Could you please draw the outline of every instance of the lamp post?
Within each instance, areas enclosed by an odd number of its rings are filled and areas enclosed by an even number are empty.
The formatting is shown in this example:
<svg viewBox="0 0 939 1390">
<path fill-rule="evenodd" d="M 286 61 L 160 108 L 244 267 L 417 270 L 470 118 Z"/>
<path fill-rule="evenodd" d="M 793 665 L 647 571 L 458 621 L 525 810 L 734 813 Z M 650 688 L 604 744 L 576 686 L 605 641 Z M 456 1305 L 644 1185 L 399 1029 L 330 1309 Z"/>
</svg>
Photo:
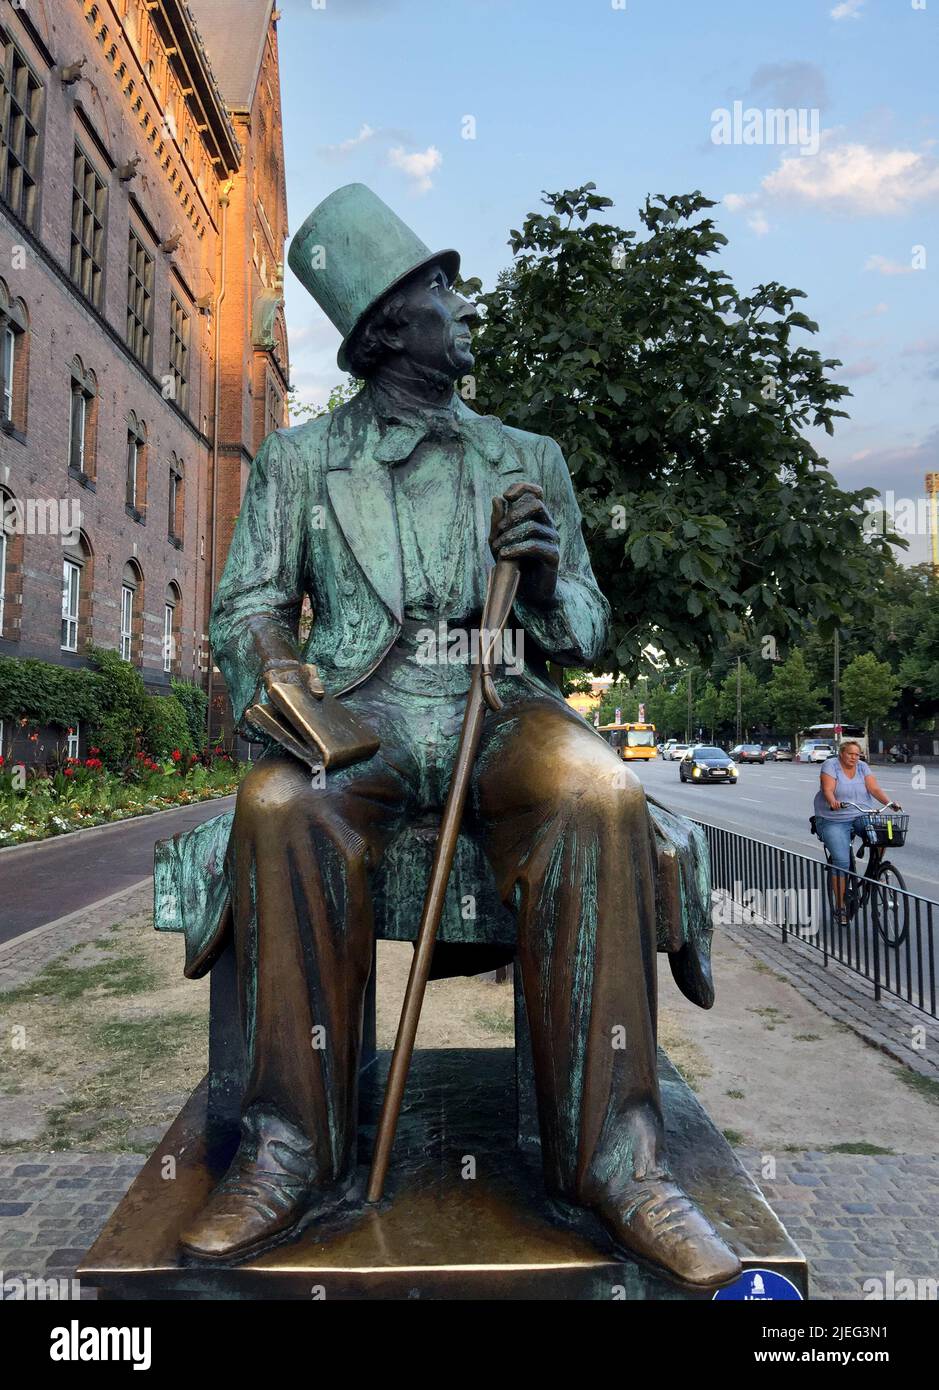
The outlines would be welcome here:
<svg viewBox="0 0 939 1390">
<path fill-rule="evenodd" d="M 742 742 L 742 672 L 741 659 L 738 655 L 737 663 L 736 706 L 736 741 L 738 745 Z"/>
<path fill-rule="evenodd" d="M 841 709 L 840 686 L 840 630 L 836 628 L 834 634 L 833 661 L 833 714 L 834 736 L 836 743 L 836 747 L 841 734 Z"/>
</svg>

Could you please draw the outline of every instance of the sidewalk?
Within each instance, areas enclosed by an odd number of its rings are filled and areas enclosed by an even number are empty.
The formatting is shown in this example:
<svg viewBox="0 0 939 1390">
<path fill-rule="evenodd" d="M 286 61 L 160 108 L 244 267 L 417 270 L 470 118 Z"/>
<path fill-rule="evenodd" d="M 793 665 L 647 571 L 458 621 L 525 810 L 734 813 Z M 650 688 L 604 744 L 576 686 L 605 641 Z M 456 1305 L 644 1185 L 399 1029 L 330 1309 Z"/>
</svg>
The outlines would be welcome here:
<svg viewBox="0 0 939 1390">
<path fill-rule="evenodd" d="M 756 928 L 720 929 L 715 939 L 717 1007 L 701 1012 L 678 995 L 661 956 L 662 1041 L 810 1260 L 813 1293 L 816 1298 L 862 1298 L 867 1279 L 936 1277 L 939 1272 L 939 1160 L 935 1155 L 936 1109 L 932 1100 L 899 1082 L 896 1065 L 843 1025 L 821 999 L 819 1009 L 804 993 L 806 981 L 786 974 L 775 953 L 788 951 Z M 93 1022 L 103 1010 L 119 1024 L 148 1022 L 147 1010 L 177 985 L 180 943 L 153 934 L 148 914 L 151 884 L 144 883 L 0 947 L 0 991 L 27 985 L 44 969 L 67 970 L 71 993 L 63 1002 L 37 994 L 40 1025 L 65 1005 Z M 24 1135 L 14 1152 L 0 1153 L 0 1270 L 9 1276 L 69 1277 L 144 1161 L 144 1154 L 107 1147 L 107 1116 L 93 1131 L 103 1141 L 95 1153 L 79 1128 L 72 1147 L 50 1153 Z M 512 1045 L 512 987 L 463 980 L 432 983 L 418 1046 Z M 101 983 L 76 996 L 75 974 L 87 968 L 99 982 L 111 966 L 102 945 L 111 932 L 119 951 L 138 955 L 155 977 L 103 998 Z M 383 942 L 380 957 L 380 1045 L 390 1042 L 411 955 L 408 946 Z M 150 1087 L 160 1114 L 172 1115 L 184 1089 L 175 1051 L 168 1063 L 151 1057 L 135 1088 Z M 205 1009 L 204 986 L 178 981 L 188 1008 Z M 15 1077 L 5 1105 L 38 1104 L 39 1097 L 28 1089 L 16 1095 Z M 86 1038 L 80 1065 L 89 1070 L 90 1032 L 69 1033 Z M 149 1152 L 159 1135 L 142 1129 L 136 1136 Z M 202 1065 L 205 1044 L 197 1039 L 198 1067 Z M 39 1032 L 47 1050 L 56 1035 Z"/>
</svg>

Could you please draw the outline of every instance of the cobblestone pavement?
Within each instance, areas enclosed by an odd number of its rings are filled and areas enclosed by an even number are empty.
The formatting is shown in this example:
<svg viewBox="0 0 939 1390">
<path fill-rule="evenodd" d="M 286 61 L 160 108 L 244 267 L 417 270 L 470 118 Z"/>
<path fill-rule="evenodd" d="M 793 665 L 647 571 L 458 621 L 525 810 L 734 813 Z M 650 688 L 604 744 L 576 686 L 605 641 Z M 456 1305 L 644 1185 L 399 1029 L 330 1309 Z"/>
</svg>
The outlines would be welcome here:
<svg viewBox="0 0 939 1390">
<path fill-rule="evenodd" d="M 895 1279 L 939 1280 L 939 1156 L 836 1155 L 811 1151 L 777 1157 L 775 1179 L 762 1177 L 764 1158 L 757 1150 L 739 1148 L 737 1154 L 808 1260 L 811 1296 L 817 1299 L 862 1299 L 871 1295 L 863 1286 L 867 1280 L 880 1280 L 889 1286 L 889 1270 Z"/>
<path fill-rule="evenodd" d="M 873 986 L 861 976 L 830 958 L 827 967 L 819 950 L 792 937 L 783 944 L 778 929 L 769 925 L 748 925 L 724 922 L 715 930 L 723 930 L 749 953 L 786 979 L 807 999 L 824 1013 L 849 1027 L 867 1042 L 924 1077 L 939 1082 L 939 1024 L 927 1014 L 883 992 L 879 1001 L 875 1000 Z M 913 1045 L 914 1039 L 920 1040 L 920 1048 Z"/>
<path fill-rule="evenodd" d="M 939 1158 L 838 1155 L 810 1152 L 776 1157 L 776 1177 L 770 1181 L 762 1176 L 763 1155 L 753 1149 L 738 1149 L 738 1155 L 809 1260 L 812 1297 L 823 1300 L 865 1298 L 864 1281 L 908 1278 L 939 1279 L 939 1233 L 935 1214 L 939 1207 Z M 139 1155 L 70 1153 L 0 1155 L 0 1269 L 5 1277 L 72 1277 L 77 1264 L 144 1161 Z M 94 1298 L 94 1290 L 84 1288 L 80 1295 Z"/>
</svg>

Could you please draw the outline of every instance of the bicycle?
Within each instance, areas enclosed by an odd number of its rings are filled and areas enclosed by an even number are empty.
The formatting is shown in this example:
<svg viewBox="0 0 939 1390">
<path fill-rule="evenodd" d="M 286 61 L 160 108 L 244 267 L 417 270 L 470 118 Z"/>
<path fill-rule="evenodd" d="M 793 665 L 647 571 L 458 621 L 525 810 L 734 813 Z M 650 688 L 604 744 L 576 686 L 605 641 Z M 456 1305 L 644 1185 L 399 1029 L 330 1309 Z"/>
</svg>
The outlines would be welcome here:
<svg viewBox="0 0 939 1390">
<path fill-rule="evenodd" d="M 839 910 L 844 912 L 844 920 L 838 925 L 847 927 L 869 901 L 875 927 L 887 945 L 896 948 L 903 944 L 909 930 L 909 904 L 905 894 L 905 882 L 900 872 L 883 857 L 888 847 L 900 847 L 904 844 L 909 822 L 909 815 L 897 812 L 873 812 L 852 802 L 841 802 L 842 806 L 854 809 L 864 817 L 865 824 L 859 836 L 864 843 L 859 855 L 868 849 L 868 862 L 864 877 L 858 877 L 853 835 L 850 851 L 849 876 L 845 878 L 842 903 L 838 904 L 834 891 L 834 876 L 844 876 L 832 865 L 831 856 L 823 841 L 829 871 L 826 877 L 829 906 L 837 922 Z M 818 836 L 817 819 L 814 815 L 810 818 L 812 831 Z M 877 891 L 878 884 L 885 890 L 898 889 L 899 892 Z"/>
</svg>

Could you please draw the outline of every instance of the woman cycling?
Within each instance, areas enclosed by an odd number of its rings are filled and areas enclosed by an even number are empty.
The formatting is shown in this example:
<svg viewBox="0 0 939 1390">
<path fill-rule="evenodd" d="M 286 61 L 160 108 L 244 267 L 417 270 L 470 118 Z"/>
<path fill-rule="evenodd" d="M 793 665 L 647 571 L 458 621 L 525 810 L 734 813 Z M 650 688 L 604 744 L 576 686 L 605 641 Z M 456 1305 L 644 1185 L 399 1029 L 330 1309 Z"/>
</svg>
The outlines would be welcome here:
<svg viewBox="0 0 939 1390">
<path fill-rule="evenodd" d="M 817 834 L 824 843 L 834 867 L 846 871 L 850 869 L 850 849 L 853 836 L 862 834 L 864 819 L 850 802 L 870 811 L 876 811 L 879 805 L 900 811 L 900 805 L 890 800 L 880 787 L 869 765 L 861 759 L 861 747 L 857 742 L 847 741 L 840 746 L 838 754 L 827 759 L 820 768 L 820 786 L 814 801 Z M 837 924 L 846 925 L 847 918 L 843 907 L 845 887 L 845 878 L 837 873 L 833 878 Z"/>
</svg>

